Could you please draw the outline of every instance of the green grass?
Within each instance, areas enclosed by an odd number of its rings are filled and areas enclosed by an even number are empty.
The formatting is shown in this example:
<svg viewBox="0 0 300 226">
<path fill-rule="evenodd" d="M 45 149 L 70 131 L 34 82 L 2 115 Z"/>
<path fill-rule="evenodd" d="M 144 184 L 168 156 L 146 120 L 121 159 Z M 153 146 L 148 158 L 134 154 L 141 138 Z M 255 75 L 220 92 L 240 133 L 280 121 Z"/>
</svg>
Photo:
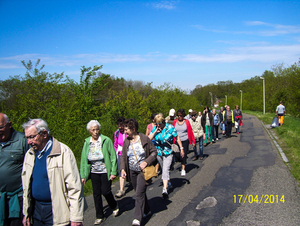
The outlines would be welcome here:
<svg viewBox="0 0 300 226">
<path fill-rule="evenodd" d="M 291 173 L 298 182 L 299 184 L 300 182 L 300 138 L 300 119 L 287 115 L 284 119 L 284 125 L 279 127 L 271 129 L 274 131 L 278 138 L 277 142 L 280 146 L 286 155 L 289 161 L 289 164 L 291 168 Z M 275 117 L 275 113 L 268 113 L 264 114 L 261 112 L 247 111 L 243 111 L 244 113 L 256 116 L 265 124 L 271 124 L 274 117 Z"/>
</svg>

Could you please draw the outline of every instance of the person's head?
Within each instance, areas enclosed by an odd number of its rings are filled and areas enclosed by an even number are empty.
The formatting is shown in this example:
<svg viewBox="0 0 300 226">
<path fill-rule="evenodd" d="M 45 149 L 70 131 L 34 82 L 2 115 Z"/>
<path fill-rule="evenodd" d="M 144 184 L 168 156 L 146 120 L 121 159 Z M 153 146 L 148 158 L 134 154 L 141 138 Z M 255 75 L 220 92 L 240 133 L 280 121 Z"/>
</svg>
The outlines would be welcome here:
<svg viewBox="0 0 300 226">
<path fill-rule="evenodd" d="M 154 124 L 154 119 L 157 114 L 155 113 L 154 112 L 151 116 L 151 120 Z"/>
<path fill-rule="evenodd" d="M 101 127 L 100 123 L 96 120 L 91 120 L 91 121 L 87 123 L 87 127 L 86 127 L 88 131 L 91 135 L 94 140 L 98 140 L 98 139 L 100 135 L 100 131 Z"/>
<path fill-rule="evenodd" d="M 174 117 L 175 115 L 175 109 L 170 109 L 169 114 L 170 117 Z"/>
<path fill-rule="evenodd" d="M 192 111 L 193 113 L 193 110 L 191 109 L 189 109 L 189 114 L 190 116 Z"/>
<path fill-rule="evenodd" d="M 190 114 L 193 121 L 194 120 L 195 121 L 197 117 L 197 112 L 196 111 L 192 111 Z"/>
<path fill-rule="evenodd" d="M 281 100 L 280 102 L 281 106 L 283 103 Z"/>
<path fill-rule="evenodd" d="M 222 107 L 221 106 L 220 111 L 223 112 L 224 108 Z"/>
<path fill-rule="evenodd" d="M 207 114 L 208 113 L 210 112 L 210 108 L 207 106 L 205 106 L 204 110 Z"/>
<path fill-rule="evenodd" d="M 119 131 L 122 133 L 124 132 L 124 124 L 125 118 L 123 117 L 119 117 L 116 122 L 118 126 Z"/>
<path fill-rule="evenodd" d="M 227 109 L 228 105 L 223 106 L 225 107 L 225 111 Z"/>
<path fill-rule="evenodd" d="M 139 125 L 137 120 L 132 118 L 128 119 L 127 118 L 124 122 L 124 130 L 128 137 L 132 139 L 134 135 L 138 133 L 138 129 Z"/>
<path fill-rule="evenodd" d="M 217 114 L 216 113 L 216 111 L 215 107 L 212 111 L 213 115 Z"/>
<path fill-rule="evenodd" d="M 154 122 L 156 126 L 161 128 L 162 129 L 165 127 L 166 123 L 165 119 L 162 113 L 160 113 L 156 115 L 154 119 Z"/>
<path fill-rule="evenodd" d="M 11 127 L 12 129 L 12 124 L 9 120 L 8 116 L 6 114 L 0 113 L 0 142 L 5 142 L 9 140 L 11 136 L 12 132 Z"/>
<path fill-rule="evenodd" d="M 239 108 L 239 106 L 237 105 L 235 105 L 235 109 L 238 110 Z"/>
<path fill-rule="evenodd" d="M 36 151 L 42 151 L 48 141 L 50 136 L 49 135 L 50 132 L 47 123 L 43 119 L 37 118 L 39 119 L 31 119 L 27 122 L 22 125 L 25 131 L 25 136 L 27 139 L 28 144 Z"/>
<path fill-rule="evenodd" d="M 227 105 L 226 110 L 229 111 L 230 111 L 230 106 Z"/>
<path fill-rule="evenodd" d="M 198 116 L 201 116 L 202 114 L 202 112 L 200 110 L 198 113 Z"/>
<path fill-rule="evenodd" d="M 184 109 L 179 109 L 177 112 L 177 116 L 179 121 L 183 121 L 185 116 L 186 116 Z"/>
</svg>

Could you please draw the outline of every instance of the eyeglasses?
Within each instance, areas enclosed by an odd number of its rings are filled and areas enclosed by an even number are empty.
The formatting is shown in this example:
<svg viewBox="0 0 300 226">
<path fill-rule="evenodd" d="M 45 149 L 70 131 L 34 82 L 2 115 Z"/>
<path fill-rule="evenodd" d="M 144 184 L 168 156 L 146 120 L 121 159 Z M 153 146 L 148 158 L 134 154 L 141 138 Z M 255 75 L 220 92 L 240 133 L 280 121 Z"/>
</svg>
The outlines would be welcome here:
<svg viewBox="0 0 300 226">
<path fill-rule="evenodd" d="M 40 133 L 35 134 L 37 135 L 26 136 L 24 137 L 28 140 L 34 140 L 36 136 L 42 134 Z"/>
<path fill-rule="evenodd" d="M 163 123 L 161 122 L 159 123 L 155 123 L 156 126 L 161 125 Z"/>
<path fill-rule="evenodd" d="M 183 117 L 183 115 L 176 115 L 179 117 Z"/>
<path fill-rule="evenodd" d="M 1 130 L 6 127 L 7 123 L 8 124 L 7 122 L 4 126 L 0 126 L 0 130 Z"/>
</svg>

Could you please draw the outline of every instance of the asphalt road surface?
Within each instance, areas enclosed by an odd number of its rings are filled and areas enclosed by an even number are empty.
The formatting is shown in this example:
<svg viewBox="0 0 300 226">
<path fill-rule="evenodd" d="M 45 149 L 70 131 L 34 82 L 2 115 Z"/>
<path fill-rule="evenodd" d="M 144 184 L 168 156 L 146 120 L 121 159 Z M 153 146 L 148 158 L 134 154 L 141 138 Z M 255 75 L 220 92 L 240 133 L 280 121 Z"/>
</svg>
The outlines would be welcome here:
<svg viewBox="0 0 300 226">
<path fill-rule="evenodd" d="M 243 114 L 244 118 L 241 134 L 236 134 L 234 129 L 231 138 L 226 139 L 221 135 L 219 140 L 215 143 L 204 148 L 205 159 L 192 161 L 193 152 L 190 152 L 186 169 L 187 173 L 185 177 L 180 176 L 180 164 L 176 163 L 175 168 L 171 173 L 171 182 L 174 188 L 170 191 L 168 201 L 161 198 L 162 187 L 161 174 L 147 187 L 147 194 L 151 208 L 152 215 L 142 220 L 142 225 L 153 226 L 168 226 L 225 225 L 280 225 L 295 226 L 300 224 L 300 191 L 298 183 L 291 175 L 287 166 L 283 161 L 272 141 L 259 120 L 254 116 Z M 131 186 L 127 183 L 125 196 L 118 200 L 120 211 L 120 215 L 115 218 L 103 197 L 106 219 L 101 225 L 131 225 L 133 219 L 134 205 L 134 192 Z M 87 197 L 88 208 L 84 215 L 84 226 L 94 225 L 95 215 L 93 196 Z M 118 182 L 113 184 L 112 188 L 114 195 L 119 186 Z"/>
</svg>

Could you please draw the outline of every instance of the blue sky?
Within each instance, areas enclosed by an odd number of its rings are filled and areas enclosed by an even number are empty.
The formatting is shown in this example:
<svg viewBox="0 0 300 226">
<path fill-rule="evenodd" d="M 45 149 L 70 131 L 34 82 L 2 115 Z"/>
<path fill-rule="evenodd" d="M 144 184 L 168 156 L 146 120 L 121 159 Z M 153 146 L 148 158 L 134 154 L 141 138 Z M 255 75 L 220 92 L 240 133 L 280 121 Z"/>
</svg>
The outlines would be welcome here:
<svg viewBox="0 0 300 226">
<path fill-rule="evenodd" d="M 79 82 L 80 66 L 104 65 L 100 72 L 127 79 L 152 82 L 154 86 L 162 85 L 166 82 L 186 90 L 192 90 L 197 85 L 205 85 L 230 80 L 237 82 L 262 74 L 265 70 L 270 70 L 275 65 L 283 63 L 287 66 L 299 61 L 300 53 L 300 1 L 155 1 L 138 1 L 62 0 L 58 1 L 52 0 L 0 0 L 0 79 L 4 80 L 14 75 L 24 75 L 26 71 L 20 61 L 36 60 L 41 58 L 41 64 L 45 64 L 44 70 L 50 72 L 64 73 Z"/>
</svg>

